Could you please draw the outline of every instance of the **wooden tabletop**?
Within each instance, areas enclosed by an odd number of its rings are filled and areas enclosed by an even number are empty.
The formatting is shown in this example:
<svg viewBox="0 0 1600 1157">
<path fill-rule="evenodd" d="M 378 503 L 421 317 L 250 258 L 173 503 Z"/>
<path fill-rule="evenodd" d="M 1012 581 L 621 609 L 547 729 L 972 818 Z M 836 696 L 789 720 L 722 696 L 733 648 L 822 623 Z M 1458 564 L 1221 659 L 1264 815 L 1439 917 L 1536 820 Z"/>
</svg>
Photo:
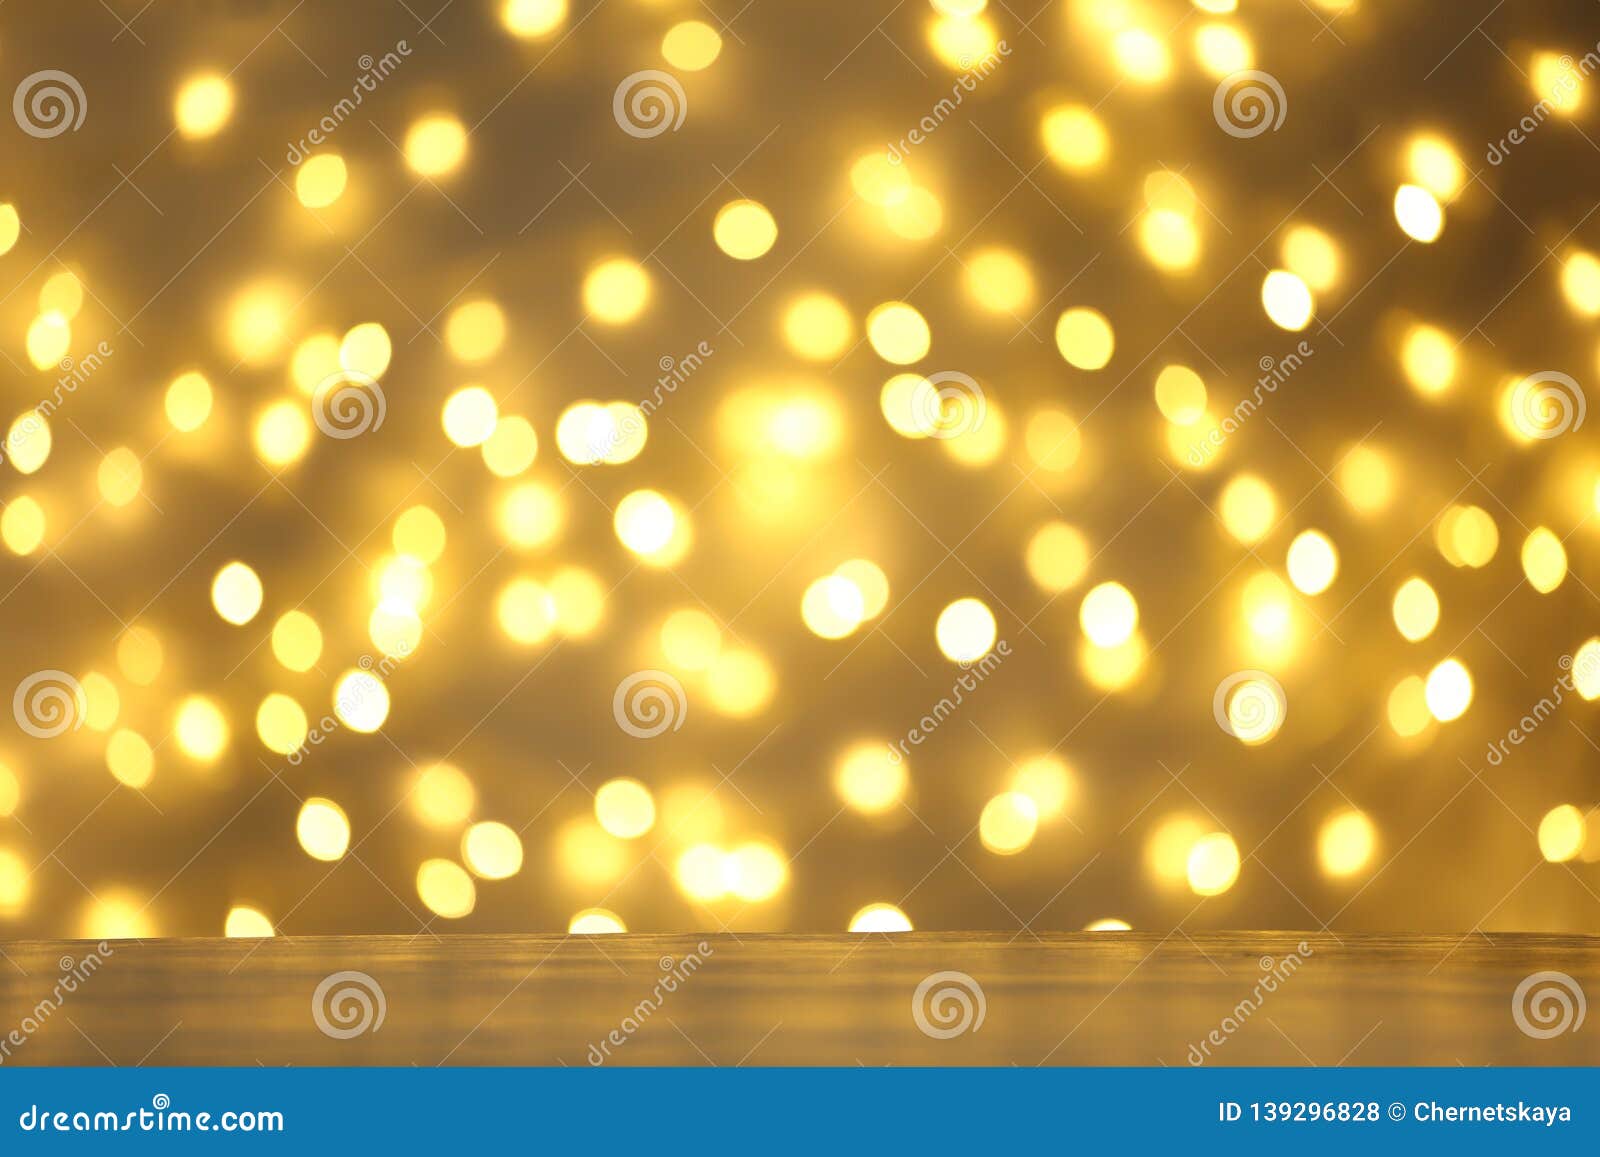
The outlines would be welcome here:
<svg viewBox="0 0 1600 1157">
<path fill-rule="evenodd" d="M 340 937 L 118 941 L 31 941 L 0 944 L 0 1058 L 7 1064 L 257 1064 L 986 1065 L 1387 1064 L 1594 1064 L 1600 1061 L 1600 1026 L 1577 1016 L 1585 986 L 1600 993 L 1600 938 L 1498 934 L 1403 936 L 1253 932 L 1199 935 L 1089 934 L 720 935 Z M 1536 973 L 1560 973 L 1525 985 L 1520 1018 L 1512 1005 L 1520 984 Z"/>
</svg>

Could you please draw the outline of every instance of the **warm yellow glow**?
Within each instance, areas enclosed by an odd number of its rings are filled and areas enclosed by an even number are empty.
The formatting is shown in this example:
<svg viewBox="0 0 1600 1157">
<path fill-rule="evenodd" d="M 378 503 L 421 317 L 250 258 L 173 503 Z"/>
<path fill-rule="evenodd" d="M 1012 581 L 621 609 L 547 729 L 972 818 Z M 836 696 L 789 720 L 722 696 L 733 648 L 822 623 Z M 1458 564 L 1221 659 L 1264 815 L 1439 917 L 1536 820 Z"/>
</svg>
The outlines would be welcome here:
<svg viewBox="0 0 1600 1157">
<path fill-rule="evenodd" d="M 807 586 L 801 600 L 801 617 L 807 628 L 820 637 L 827 639 L 840 639 L 852 633 L 865 618 L 865 599 L 859 588 L 848 579 L 836 574 L 820 577 Z"/>
<path fill-rule="evenodd" d="M 271 636 L 271 648 L 277 661 L 288 670 L 302 672 L 309 670 L 315 665 L 322 652 L 322 634 L 316 622 L 310 615 L 298 610 L 291 610 L 280 617 L 274 625 Z"/>
<path fill-rule="evenodd" d="M 1434 589 L 1422 578 L 1413 576 L 1401 584 L 1394 597 L 1392 607 L 1393 619 L 1402 637 L 1413 643 L 1425 638 L 1435 629 L 1439 618 L 1440 604 Z"/>
<path fill-rule="evenodd" d="M 1570 56 L 1565 56 L 1550 52 L 1538 52 L 1533 56 L 1528 77 L 1535 99 L 1544 102 L 1547 107 L 1563 116 L 1572 116 L 1581 106 L 1585 95 L 1583 76 Z"/>
<path fill-rule="evenodd" d="M 84 286 L 78 275 L 69 269 L 63 269 L 51 275 L 40 290 L 38 298 L 39 313 L 57 312 L 69 319 L 75 318 L 81 310 L 84 298 Z"/>
<path fill-rule="evenodd" d="M 511 877 L 521 870 L 524 856 L 522 842 L 516 831 L 503 823 L 488 821 L 471 825 L 462 836 L 462 856 L 467 868 L 480 878 L 497 880 Z"/>
<path fill-rule="evenodd" d="M 664 621 L 660 630 L 660 641 L 663 653 L 673 666 L 690 671 L 702 671 L 708 668 L 719 652 L 722 641 L 722 632 L 717 622 L 711 615 L 697 608 L 685 608 L 672 612 Z"/>
<path fill-rule="evenodd" d="M 1205 23 L 1197 28 L 1194 37 L 1194 50 L 1202 69 L 1214 79 L 1221 79 L 1235 72 L 1253 67 L 1253 48 L 1244 34 L 1231 25 L 1219 22 Z"/>
<path fill-rule="evenodd" d="M 1053 108 L 1046 113 L 1041 124 L 1041 137 L 1046 152 L 1055 163 L 1068 170 L 1082 172 L 1098 169 L 1104 164 L 1109 148 L 1109 137 L 1101 120 L 1093 111 L 1081 105 L 1065 105 Z"/>
<path fill-rule="evenodd" d="M 1473 697 L 1473 683 L 1467 668 L 1459 660 L 1451 658 L 1437 664 L 1428 674 L 1425 685 L 1425 699 L 1430 712 L 1439 722 L 1448 722 L 1458 718 L 1466 711 Z"/>
<path fill-rule="evenodd" d="M 21 856 L 8 848 L 0 847 L 0 915 L 13 915 L 25 907 L 30 891 L 31 871 Z"/>
<path fill-rule="evenodd" d="M 223 752 L 229 742 L 229 727 L 221 711 L 212 700 L 196 694 L 181 701 L 175 714 L 173 734 L 181 751 L 193 760 L 203 763 L 214 762 Z"/>
<path fill-rule="evenodd" d="M 1533 587 L 1542 594 L 1548 594 L 1559 587 L 1567 574 L 1567 556 L 1562 540 L 1546 527 L 1537 527 L 1525 539 L 1521 552 L 1521 562 L 1524 573 Z"/>
<path fill-rule="evenodd" d="M 1303 330 L 1310 323 L 1315 311 L 1314 297 L 1307 283 L 1300 276 L 1285 270 L 1272 270 L 1264 278 L 1261 290 L 1261 298 L 1264 310 L 1271 321 L 1281 328 L 1293 332 Z"/>
<path fill-rule="evenodd" d="M 0 203 L 0 255 L 7 253 L 13 248 L 21 233 L 20 215 L 10 202 Z"/>
<path fill-rule="evenodd" d="M 1224 487 L 1220 496 L 1218 513 L 1226 531 L 1240 542 L 1249 545 L 1259 542 L 1272 530 L 1278 516 L 1278 506 L 1275 493 L 1265 481 L 1252 474 L 1239 474 Z"/>
<path fill-rule="evenodd" d="M 824 293 L 809 293 L 796 298 L 785 310 L 782 326 L 784 339 L 791 352 L 802 358 L 815 361 L 833 360 L 845 352 L 853 336 L 854 322 L 849 312 L 838 299 Z"/>
<path fill-rule="evenodd" d="M 1223 704 L 1229 732 L 1247 746 L 1258 746 L 1268 742 L 1278 734 L 1286 719 L 1287 703 L 1282 691 L 1275 681 L 1251 677 L 1228 682 L 1233 684 Z"/>
<path fill-rule="evenodd" d="M 1580 809 L 1570 804 L 1563 804 L 1549 810 L 1541 819 L 1537 832 L 1537 840 L 1541 854 L 1548 862 L 1565 862 L 1576 858 L 1586 842 L 1586 817 Z"/>
<path fill-rule="evenodd" d="M 29 359 L 35 368 L 41 370 L 57 370 L 71 347 L 71 326 L 66 316 L 58 310 L 49 310 L 41 313 L 30 323 L 26 336 L 25 345 Z"/>
<path fill-rule="evenodd" d="M 834 787 L 846 806 L 864 815 L 881 815 L 896 807 L 905 797 L 909 786 L 908 767 L 903 757 L 882 741 L 862 741 L 846 749 L 839 758 L 834 768 Z"/>
<path fill-rule="evenodd" d="M 1183 272 L 1193 268 L 1199 260 L 1201 244 L 1199 232 L 1192 218 L 1169 209 L 1156 209 L 1141 215 L 1138 236 L 1141 248 L 1148 260 L 1159 269 L 1175 272 Z"/>
<path fill-rule="evenodd" d="M 453 310 L 446 322 L 445 339 L 451 354 L 460 361 L 470 364 L 480 363 L 493 357 L 502 347 L 506 334 L 506 323 L 504 314 L 498 304 L 490 300 L 475 300 L 464 303 Z"/>
<path fill-rule="evenodd" d="M 888 207 L 903 202 L 913 187 L 907 165 L 892 162 L 882 149 L 875 149 L 857 157 L 850 169 L 851 186 L 859 197 L 871 204 L 880 207 Z"/>
<path fill-rule="evenodd" d="M 643 783 L 635 779 L 623 777 L 610 780 L 603 784 L 595 794 L 594 807 L 596 819 L 609 834 L 621 839 L 634 839 L 646 834 L 655 825 L 656 809 L 653 795 Z"/>
<path fill-rule="evenodd" d="M 531 39 L 546 37 L 559 28 L 567 16 L 568 0 L 504 0 L 500 9 L 502 24 L 514 35 L 520 38 Z"/>
<path fill-rule="evenodd" d="M 868 316 L 866 326 L 868 339 L 874 350 L 885 360 L 898 365 L 907 365 L 921 360 L 930 351 L 931 335 L 927 322 L 915 308 L 905 302 L 888 302 L 875 307 Z"/>
<path fill-rule="evenodd" d="M 498 420 L 498 406 L 492 394 L 482 386 L 467 386 L 456 391 L 447 398 L 442 411 L 442 426 L 448 439 L 458 446 L 469 447 L 481 445 L 491 436 Z"/>
<path fill-rule="evenodd" d="M 1340 278 L 1341 260 L 1338 248 L 1332 238 L 1321 230 L 1309 225 L 1296 225 L 1285 233 L 1280 251 L 1284 266 L 1302 280 L 1315 292 L 1325 292 L 1336 286 Z"/>
<path fill-rule="evenodd" d="M 942 203 L 929 188 L 913 185 L 906 193 L 903 199 L 886 207 L 883 212 L 884 221 L 892 232 L 907 240 L 918 241 L 927 239 L 937 234 L 942 227 L 944 216 Z"/>
<path fill-rule="evenodd" d="M 496 510 L 496 524 L 501 534 L 512 547 L 525 550 L 545 545 L 553 540 L 561 528 L 563 516 L 559 495 L 551 488 L 539 482 L 527 482 L 508 490 Z"/>
<path fill-rule="evenodd" d="M 1194 843 L 1187 856 L 1186 869 L 1189 886 L 1194 893 L 1201 896 L 1214 896 L 1228 891 L 1237 880 L 1241 864 L 1239 850 L 1233 838 L 1226 833 L 1214 832 L 1203 836 Z"/>
<path fill-rule="evenodd" d="M 424 861 L 417 870 L 416 885 L 418 895 L 422 902 L 431 912 L 445 919 L 457 919 L 465 917 L 473 911 L 476 901 L 476 888 L 471 876 L 460 865 L 448 860 L 435 858 Z"/>
<path fill-rule="evenodd" d="M 305 712 L 295 700 L 286 694 L 274 692 L 264 698 L 258 708 L 256 716 L 256 728 L 258 736 L 267 749 L 281 755 L 289 755 L 305 743 L 308 731 L 308 722 Z"/>
<path fill-rule="evenodd" d="M 318 860 L 333 861 L 340 859 L 348 848 L 351 832 L 349 821 L 341 807 L 332 800 L 320 797 L 311 797 L 304 802 L 297 816 L 296 831 L 298 842 L 307 854 Z"/>
<path fill-rule="evenodd" d="M 1370 865 L 1376 849 L 1377 833 L 1372 821 L 1362 812 L 1352 809 L 1348 809 L 1335 814 L 1323 823 L 1318 835 L 1318 859 L 1323 872 L 1330 877 L 1343 878 L 1357 874 Z"/>
<path fill-rule="evenodd" d="M 444 176 L 455 170 L 464 160 L 467 149 L 467 130 L 460 120 L 448 114 L 439 113 L 426 116 L 414 123 L 406 134 L 403 149 L 407 164 L 416 175 L 429 178 Z"/>
<path fill-rule="evenodd" d="M 713 27 L 701 21 L 691 20 L 678 23 L 669 29 L 662 40 L 661 51 L 664 58 L 673 67 L 686 71 L 698 71 L 709 67 L 719 55 L 722 47 L 722 38 Z"/>
<path fill-rule="evenodd" d="M 1296 536 L 1289 548 L 1287 558 L 1287 569 L 1291 582 L 1304 594 L 1315 595 L 1327 590 L 1337 575 L 1339 567 L 1338 552 L 1331 540 L 1319 531 L 1307 530 Z"/>
<path fill-rule="evenodd" d="M 999 247 L 989 247 L 976 252 L 963 265 L 964 287 L 968 296 L 976 306 L 988 313 L 1015 316 L 1030 305 L 1034 296 L 1034 285 L 1031 271 L 1022 256 L 1013 250 Z"/>
<path fill-rule="evenodd" d="M 1057 756 L 1048 753 L 1024 759 L 1016 768 L 1012 780 L 1012 791 L 1032 799 L 1039 820 L 1050 820 L 1063 815 L 1073 793 L 1072 773 L 1066 761 Z"/>
<path fill-rule="evenodd" d="M 143 482 L 143 470 L 141 461 L 135 452 L 127 447 L 115 447 L 103 457 L 97 469 L 97 487 L 103 499 L 113 506 L 126 506 L 138 496 Z"/>
<path fill-rule="evenodd" d="M 1589 701 L 1600 699 L 1600 638 L 1591 638 L 1580 646 L 1574 656 L 1571 669 L 1574 686 L 1582 698 Z"/>
<path fill-rule="evenodd" d="M 1079 612 L 1079 622 L 1084 634 L 1093 645 L 1100 648 L 1116 647 L 1128 641 L 1136 630 L 1139 619 L 1138 606 L 1131 592 L 1119 582 L 1103 582 L 1092 588 L 1081 601 Z"/>
<path fill-rule="evenodd" d="M 106 759 L 107 768 L 116 779 L 130 787 L 141 789 L 149 784 L 154 775 L 154 755 L 152 747 L 142 735 L 129 729 L 119 729 L 111 734 L 107 742 Z M 5 808 L 0 806 L 0 814 L 5 814 Z"/>
<path fill-rule="evenodd" d="M 997 635 L 997 624 L 994 616 L 986 604 L 976 598 L 967 597 L 951 602 L 941 612 L 935 625 L 935 638 L 940 651 L 951 661 L 959 663 L 972 663 L 982 658 L 994 647 Z"/>
<path fill-rule="evenodd" d="M 304 207 L 315 209 L 327 207 L 339 199 L 346 187 L 348 176 L 346 163 L 338 153 L 326 153 L 307 158 L 301 165 L 296 173 L 295 184 L 297 198 Z"/>
<path fill-rule="evenodd" d="M 1402 369 L 1412 386 L 1425 395 L 1435 395 L 1446 391 L 1454 380 L 1457 370 L 1456 344 L 1442 329 L 1429 325 L 1418 325 L 1411 328 L 1404 340 L 1401 353 Z"/>
<path fill-rule="evenodd" d="M 10 465 L 21 474 L 31 474 L 37 472 L 48 459 L 53 445 L 53 437 L 50 426 L 44 414 L 37 410 L 30 410 L 18 416 L 8 429 L 3 448 Z"/>
<path fill-rule="evenodd" d="M 372 381 L 381 378 L 391 362 L 393 350 L 391 338 L 383 325 L 376 322 L 365 322 L 352 327 L 341 339 L 339 350 L 339 364 L 344 371 Z"/>
<path fill-rule="evenodd" d="M 1078 422 L 1064 410 L 1052 407 L 1047 407 L 1034 412 L 1026 427 L 1025 442 L 1030 456 L 1040 469 L 1053 473 L 1067 472 L 1077 461 L 1083 445 Z"/>
<path fill-rule="evenodd" d="M 945 14 L 938 17 L 929 25 L 928 38 L 930 47 L 941 62 L 950 68 L 965 72 L 970 70 L 980 61 L 994 53 L 997 45 L 997 37 L 991 24 L 981 16 L 961 16 Z"/>
<path fill-rule="evenodd" d="M 1336 483 L 1342 495 L 1358 515 L 1369 516 L 1380 512 L 1387 507 L 1393 496 L 1393 473 L 1384 455 L 1377 449 L 1364 445 L 1357 445 L 1344 455 L 1336 469 Z"/>
<path fill-rule="evenodd" d="M 1467 178 L 1467 171 L 1455 149 L 1446 141 L 1438 137 L 1424 134 L 1413 138 L 1408 147 L 1406 159 L 1409 176 L 1416 183 L 1440 199 L 1450 200 L 1459 193 Z"/>
<path fill-rule="evenodd" d="M 476 802 L 476 792 L 470 779 L 456 765 L 436 763 L 419 770 L 407 799 L 413 815 L 426 826 L 438 829 L 450 829 L 465 823 L 471 815 Z"/>
<path fill-rule="evenodd" d="M 291 359 L 291 376 L 298 391 L 307 396 L 313 395 L 320 384 L 340 371 L 339 357 L 340 340 L 338 335 L 330 331 L 323 331 L 306 338 L 297 345 Z"/>
<path fill-rule="evenodd" d="M 1179 426 L 1192 426 L 1204 416 L 1207 403 L 1207 392 L 1203 381 L 1198 373 L 1184 365 L 1173 364 L 1163 367 L 1156 377 L 1154 392 L 1159 410 L 1168 421 Z"/>
<path fill-rule="evenodd" d="M 1032 841 L 1037 831 L 1038 813 L 1034 800 L 1029 796 L 1016 791 L 1007 791 L 994 796 L 983 808 L 979 822 L 979 837 L 985 848 L 998 855 L 1016 854 L 1026 848 Z"/>
<path fill-rule="evenodd" d="M 107 731 L 113 726 L 120 710 L 120 698 L 115 685 L 109 678 L 99 672 L 89 672 L 78 680 L 83 693 L 86 709 L 82 721 L 92 730 L 102 732 Z"/>
<path fill-rule="evenodd" d="M 189 78 L 180 88 L 175 99 L 174 114 L 179 133 L 190 140 L 213 136 L 223 128 L 230 118 L 234 102 L 232 86 L 225 76 L 213 73 Z"/>
<path fill-rule="evenodd" d="M 225 917 L 224 934 L 226 938 L 268 938 L 274 935 L 274 928 L 270 918 L 258 909 L 250 906 L 236 905 L 229 910 Z"/>
<path fill-rule="evenodd" d="M 1435 542 L 1442 555 L 1453 565 L 1459 567 L 1479 568 L 1487 564 L 1497 552 L 1499 540 L 1498 529 L 1492 516 L 1480 506 L 1451 506 L 1443 513 L 1435 527 Z"/>
<path fill-rule="evenodd" d="M 204 424 L 211 412 L 213 403 L 212 390 L 208 381 L 200 373 L 191 371 L 180 375 L 171 382 L 165 395 L 164 405 L 166 414 L 171 425 L 180 432 L 192 432 Z"/>
<path fill-rule="evenodd" d="M 121 889 L 103 890 L 87 904 L 79 930 L 80 938 L 88 940 L 144 939 L 153 938 L 157 933 L 155 922 L 148 912 L 149 902 L 134 893 Z"/>
<path fill-rule="evenodd" d="M 1117 918 L 1100 918 L 1084 926 L 1084 931 L 1093 932 L 1107 932 L 1130 931 L 1132 927 L 1128 922 Z"/>
<path fill-rule="evenodd" d="M 352 669 L 342 675 L 335 687 L 333 695 L 334 712 L 341 723 L 355 731 L 365 733 L 375 732 L 387 718 L 390 707 L 390 698 L 387 688 L 379 677 L 364 669 Z"/>
<path fill-rule="evenodd" d="M 753 841 L 739 846 L 723 857 L 721 869 L 726 889 L 740 899 L 752 903 L 764 901 L 776 895 L 787 884 L 789 872 L 787 863 L 776 847 L 763 841 Z"/>
<path fill-rule="evenodd" d="M 574 935 L 605 935 L 627 933 L 627 928 L 621 918 L 609 910 L 601 908 L 588 908 L 579 911 L 570 919 L 568 933 Z"/>
<path fill-rule="evenodd" d="M 707 692 L 714 709 L 729 716 L 746 717 L 756 713 L 769 703 L 776 689 L 776 675 L 770 663 L 761 655 L 745 649 L 727 648 L 719 653 L 707 671 Z"/>
<path fill-rule="evenodd" d="M 777 225 L 770 211 L 758 201 L 742 199 L 729 202 L 718 211 L 713 224 L 713 237 L 719 249 L 729 256 L 739 260 L 753 260 L 766 254 L 774 245 L 778 234 Z"/>
<path fill-rule="evenodd" d="M 1085 307 L 1074 307 L 1063 312 L 1058 319 L 1055 329 L 1055 341 L 1060 354 L 1070 365 L 1083 370 L 1100 370 L 1111 360 L 1114 347 L 1114 334 L 1109 320 L 1097 310 Z"/>
<path fill-rule="evenodd" d="M 1044 591 L 1054 594 L 1070 589 L 1079 583 L 1088 569 L 1090 554 L 1088 542 L 1081 532 L 1069 524 L 1057 521 L 1044 524 L 1030 539 L 1025 551 L 1025 563 L 1030 577 Z"/>
<path fill-rule="evenodd" d="M 260 610 L 263 599 L 263 588 L 260 578 L 252 568 L 243 562 L 235 561 L 225 565 L 216 572 L 211 587 L 212 603 L 219 616 L 225 621 L 235 625 L 242 625 L 251 621 Z"/>
<path fill-rule="evenodd" d="M 491 435 L 482 443 L 481 451 L 485 464 L 492 474 L 502 478 L 514 477 L 526 471 L 537 458 L 538 440 L 533 427 L 525 418 L 519 416 L 499 417 Z"/>
<path fill-rule="evenodd" d="M 671 500 L 654 490 L 637 490 L 626 495 L 618 504 L 614 512 L 613 524 L 618 540 L 629 550 L 651 565 L 670 565 L 686 553 L 688 542 L 687 518 Z"/>
<path fill-rule="evenodd" d="M 1417 185 L 1406 184 L 1398 187 L 1394 200 L 1394 212 L 1396 220 L 1403 232 L 1415 240 L 1430 243 L 1437 239 L 1443 229 L 1444 215 L 1441 205 L 1429 191 Z"/>
<path fill-rule="evenodd" d="M 41 505 L 29 495 L 18 495 L 6 503 L 0 514 L 0 536 L 9 550 L 18 555 L 26 556 L 34 552 L 42 543 L 46 533 L 47 525 L 46 515 Z"/>
<path fill-rule="evenodd" d="M 848 931 L 854 933 L 891 933 L 908 932 L 914 930 L 909 917 L 897 906 L 884 902 L 876 902 L 864 906 L 855 912 L 848 925 Z"/>
<path fill-rule="evenodd" d="M 164 658 L 162 646 L 157 636 L 147 628 L 136 624 L 131 626 L 119 637 L 116 649 L 117 663 L 125 678 L 138 686 L 147 686 L 154 682 L 161 670 Z"/>
<path fill-rule="evenodd" d="M 1170 53 L 1166 45 L 1157 35 L 1143 28 L 1131 27 L 1117 33 L 1111 43 L 1112 55 L 1123 74 L 1134 83 L 1152 85 L 1164 81 L 1171 72 Z"/>
<path fill-rule="evenodd" d="M 867 559 L 851 559 L 837 567 L 834 573 L 854 585 L 861 596 L 864 620 L 875 618 L 886 608 L 890 594 L 889 578 L 878 565 Z"/>
<path fill-rule="evenodd" d="M 633 321 L 644 311 L 650 297 L 650 281 L 643 267 L 630 259 L 618 257 L 605 260 L 594 266 L 585 277 L 582 289 L 583 304 L 589 316 L 606 325 L 621 325 Z"/>
<path fill-rule="evenodd" d="M 270 466 L 281 467 L 292 463 L 304 456 L 310 444 L 312 428 L 302 404 L 287 400 L 271 403 L 257 415 L 252 436 L 255 449 L 259 457 Z"/>
<path fill-rule="evenodd" d="M 296 302 L 285 287 L 275 282 L 263 281 L 246 286 L 230 299 L 226 321 L 228 342 L 236 356 L 246 364 L 259 365 L 272 361 L 287 335 L 287 327 Z"/>
</svg>

